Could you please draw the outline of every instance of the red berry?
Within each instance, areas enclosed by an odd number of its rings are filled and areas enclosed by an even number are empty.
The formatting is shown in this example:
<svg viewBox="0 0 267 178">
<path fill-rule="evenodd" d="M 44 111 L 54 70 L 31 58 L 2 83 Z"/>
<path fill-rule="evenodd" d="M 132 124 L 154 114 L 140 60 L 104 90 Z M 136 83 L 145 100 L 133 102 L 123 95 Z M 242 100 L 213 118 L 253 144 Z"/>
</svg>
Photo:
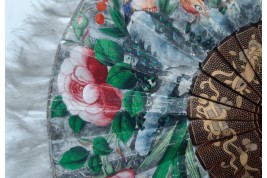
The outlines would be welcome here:
<svg viewBox="0 0 267 178">
<path fill-rule="evenodd" d="M 106 10 L 107 6 L 105 2 L 98 2 L 97 5 L 97 10 L 101 12 Z"/>
<path fill-rule="evenodd" d="M 103 25 L 105 20 L 104 15 L 99 13 L 95 16 L 95 22 L 99 25 Z"/>
</svg>

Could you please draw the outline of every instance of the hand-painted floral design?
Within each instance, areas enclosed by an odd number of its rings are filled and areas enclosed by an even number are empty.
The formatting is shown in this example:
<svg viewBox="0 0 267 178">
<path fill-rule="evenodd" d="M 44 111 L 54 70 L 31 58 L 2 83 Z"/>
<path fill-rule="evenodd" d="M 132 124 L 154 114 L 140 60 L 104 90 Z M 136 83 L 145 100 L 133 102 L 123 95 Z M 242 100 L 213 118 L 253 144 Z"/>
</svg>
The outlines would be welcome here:
<svg viewBox="0 0 267 178">
<path fill-rule="evenodd" d="M 59 91 L 62 95 L 63 100 L 67 107 L 69 111 L 72 115 L 79 115 L 81 119 L 92 123 L 98 126 L 104 126 L 110 124 L 115 114 L 120 110 L 121 106 L 121 100 L 122 96 L 120 92 L 116 89 L 109 85 L 105 83 L 107 77 L 108 71 L 107 67 L 98 62 L 95 58 L 93 50 L 91 49 L 80 47 L 75 47 L 70 53 L 70 57 L 64 60 L 59 73 L 58 78 L 58 87 Z"/>
<path fill-rule="evenodd" d="M 237 29 L 247 23 L 250 17 L 239 19 L 250 6 L 250 11 L 257 12 L 260 2 L 245 0 L 226 1 L 221 0 L 83 0 L 73 15 L 60 44 L 55 69 L 51 90 L 51 94 L 49 105 L 49 133 L 51 137 L 51 152 L 55 177 L 129 178 L 202 177 L 207 177 L 210 170 L 206 172 L 197 160 L 191 139 L 200 139 L 199 144 L 204 142 L 211 143 L 212 148 L 218 149 L 223 148 L 229 152 L 236 148 L 239 155 L 235 159 L 242 168 L 237 177 L 257 177 L 260 163 L 258 157 L 255 163 L 251 161 L 250 156 L 256 158 L 261 150 L 261 144 L 251 137 L 236 141 L 232 143 L 214 142 L 216 139 L 233 138 L 237 135 L 232 129 L 236 125 L 241 132 L 241 124 L 235 125 L 233 121 L 221 120 L 229 113 L 239 112 L 238 108 L 246 102 L 242 96 L 247 93 L 235 92 L 226 97 L 221 96 L 212 104 L 213 99 L 203 99 L 211 93 L 202 94 L 200 100 L 194 99 L 202 105 L 192 119 L 196 125 L 196 137 L 189 138 L 187 110 L 187 105 L 192 78 L 198 67 L 200 62 L 207 58 L 207 52 L 223 39 Z M 239 58 L 243 65 L 247 63 L 250 68 L 246 66 L 242 67 L 238 62 L 226 61 L 223 57 L 219 57 L 221 63 L 235 69 L 241 75 L 231 89 L 244 88 L 246 82 L 254 80 L 254 68 L 258 68 L 261 60 L 261 46 L 260 41 L 255 41 L 257 36 L 246 35 L 251 41 L 242 52 L 235 50 L 234 46 L 229 45 L 232 51 L 225 53 L 239 59 L 238 54 L 243 56 Z M 227 162 L 220 163 L 217 150 L 210 155 L 217 157 L 211 161 L 212 167 L 215 160 L 219 175 L 214 177 L 233 177 L 233 167 Z M 259 13 L 253 13 L 253 19 L 259 19 Z M 243 69 L 247 72 L 243 75 L 237 69 Z M 228 86 L 235 77 L 227 79 Z M 205 116 L 209 116 L 208 120 L 198 120 Z M 223 83 L 224 75 L 217 78 Z M 253 103 L 256 96 L 248 99 Z M 214 85 L 209 88 L 216 93 Z M 203 158 L 208 158 L 205 149 Z M 207 137 L 203 138 L 202 129 Z M 253 129 L 244 124 L 244 128 Z M 224 68 L 220 64 L 218 70 Z M 229 72 L 227 66 L 224 72 Z M 248 119 L 247 115 L 242 120 Z M 260 94 L 256 87 L 252 91 L 256 90 Z M 202 71 L 207 69 L 203 67 Z"/>
<path fill-rule="evenodd" d="M 135 174 L 133 170 L 129 169 L 126 169 L 122 170 L 111 176 L 106 177 L 108 178 L 134 178 L 135 176 Z"/>
<path fill-rule="evenodd" d="M 256 70 L 256 67 L 261 65 L 262 51 L 262 45 L 256 40 L 255 35 L 252 35 L 251 40 L 249 43 L 248 49 L 244 49 L 244 51 L 251 64 L 254 70 L 255 68 Z"/>
</svg>

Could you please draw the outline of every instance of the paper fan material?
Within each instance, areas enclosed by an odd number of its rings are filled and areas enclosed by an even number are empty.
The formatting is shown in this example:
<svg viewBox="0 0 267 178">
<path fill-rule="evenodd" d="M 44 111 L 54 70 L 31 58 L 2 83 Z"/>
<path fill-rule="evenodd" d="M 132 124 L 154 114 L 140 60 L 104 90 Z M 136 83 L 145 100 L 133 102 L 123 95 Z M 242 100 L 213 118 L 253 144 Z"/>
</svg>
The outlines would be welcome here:
<svg viewBox="0 0 267 178">
<path fill-rule="evenodd" d="M 241 28 L 235 33 L 223 40 L 208 56 L 201 66 L 199 71 L 195 76 L 192 83 L 191 91 L 194 96 L 190 97 L 188 103 L 188 116 L 191 120 L 189 127 L 190 136 L 194 145 L 197 145 L 196 154 L 203 167 L 208 170 L 210 177 L 246 177 L 250 176 L 255 177 L 261 177 L 262 165 L 261 159 L 262 155 L 262 126 L 261 105 L 262 93 L 261 89 L 262 67 L 262 52 L 260 23 Z"/>
<path fill-rule="evenodd" d="M 101 1 L 83 0 L 73 15 L 58 47 L 49 96 L 48 109 L 49 133 L 51 141 L 51 156 L 55 177 L 118 177 L 123 178 L 138 177 L 142 178 L 187 177 L 201 178 L 209 176 L 203 168 L 207 169 L 211 167 L 209 160 L 196 160 L 203 155 L 201 151 L 196 157 L 191 142 L 195 144 L 205 144 L 210 142 L 210 136 L 196 128 L 202 124 L 196 109 L 200 95 L 202 104 L 214 103 L 215 110 L 219 113 L 224 113 L 229 110 L 233 116 L 239 111 L 247 123 L 242 125 L 242 119 L 237 122 L 229 115 L 225 118 L 237 133 L 250 133 L 252 128 L 247 128 L 250 123 L 254 124 L 255 119 L 260 118 L 261 108 L 261 71 L 261 63 L 255 55 L 259 54 L 260 35 L 252 35 L 261 28 L 257 26 L 246 27 L 246 31 L 241 29 L 233 39 L 237 44 L 235 54 L 228 45 L 207 54 L 217 44 L 239 28 L 252 22 L 256 23 L 261 17 L 261 1 L 239 0 L 234 1 L 166 0 L 155 0 L 150 1 L 138 0 L 121 1 L 117 0 Z M 189 110 L 187 104 L 193 78 L 193 85 L 191 92 L 197 97 L 189 99 Z M 196 77 L 193 77 L 200 64 L 207 57 Z M 246 45 L 247 35 L 252 41 L 252 46 Z M 187 113 L 190 118 L 195 119 L 190 125 L 189 130 Z M 198 134 L 190 139 L 188 133 L 193 131 Z M 257 143 L 250 137 L 254 150 Z M 231 59 L 225 60 L 225 55 L 231 54 Z M 218 67 L 219 72 L 213 74 L 214 67 Z M 253 154 L 260 153 L 260 145 Z M 214 175 L 221 170 L 213 169 Z M 253 14 L 247 12 L 248 5 Z M 212 87 L 207 88 L 204 81 Z M 228 139 L 222 136 L 217 135 L 222 139 Z M 217 88 L 222 94 L 215 92 Z M 241 142 L 247 144 L 248 140 Z"/>
</svg>

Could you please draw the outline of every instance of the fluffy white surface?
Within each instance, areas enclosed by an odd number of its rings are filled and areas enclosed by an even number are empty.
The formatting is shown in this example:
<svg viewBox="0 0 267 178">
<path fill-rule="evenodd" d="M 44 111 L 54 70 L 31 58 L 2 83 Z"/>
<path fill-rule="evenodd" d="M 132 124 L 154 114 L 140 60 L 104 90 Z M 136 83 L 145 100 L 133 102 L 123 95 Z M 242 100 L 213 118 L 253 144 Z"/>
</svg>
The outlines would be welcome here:
<svg viewBox="0 0 267 178">
<path fill-rule="evenodd" d="M 35 2 L 34 8 L 35 10 L 29 17 L 25 19 L 25 25 L 15 32 L 17 32 L 17 38 L 9 48 L 12 49 L 12 57 L 6 57 L 6 148 L 6 178 L 34 178 L 38 177 L 43 178 L 52 177 L 52 172 L 50 160 L 49 146 L 49 142 L 47 130 L 47 118 L 46 114 L 47 108 L 47 102 L 50 80 L 53 76 L 51 74 L 55 57 L 57 46 L 72 15 L 79 3 L 77 0 L 52 0 L 48 1 L 40 0 Z"/>
</svg>

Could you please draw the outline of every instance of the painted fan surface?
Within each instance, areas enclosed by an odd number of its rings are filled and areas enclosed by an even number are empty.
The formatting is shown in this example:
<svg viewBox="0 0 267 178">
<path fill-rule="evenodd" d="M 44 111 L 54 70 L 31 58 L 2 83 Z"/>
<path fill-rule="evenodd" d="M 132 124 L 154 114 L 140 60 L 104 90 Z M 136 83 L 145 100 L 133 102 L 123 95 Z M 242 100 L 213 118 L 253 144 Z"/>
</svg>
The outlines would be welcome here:
<svg viewBox="0 0 267 178">
<path fill-rule="evenodd" d="M 188 115 L 191 120 L 189 127 L 191 139 L 194 145 L 197 145 L 196 153 L 200 162 L 204 168 L 209 170 L 210 177 L 261 177 L 262 164 L 261 160 L 262 154 L 262 142 L 261 138 L 262 126 L 261 106 L 262 92 L 261 84 L 262 74 L 262 59 L 261 24 L 259 23 L 254 25 L 250 25 L 242 28 L 235 33 L 224 39 L 208 56 L 201 66 L 201 69 L 195 76 L 192 83 L 191 91 L 194 96 L 190 97 L 188 103 Z"/>
<path fill-rule="evenodd" d="M 195 112 L 202 109 L 197 106 L 199 100 L 208 116 L 212 118 L 227 111 L 226 117 L 222 119 L 214 131 L 216 135 L 218 127 L 229 125 L 234 128 L 237 134 L 251 134 L 252 124 L 259 129 L 261 106 L 261 58 L 259 49 L 261 44 L 260 24 L 252 26 L 245 25 L 258 22 L 261 17 L 261 1 L 241 0 L 230 1 L 212 0 L 207 1 L 195 0 L 82 0 L 74 13 L 59 45 L 54 67 L 49 96 L 48 109 L 49 132 L 51 147 L 51 158 L 55 177 L 65 178 L 70 177 L 93 177 L 97 178 L 112 177 L 128 178 L 135 177 L 140 178 L 189 177 L 196 178 L 208 176 L 206 169 L 211 173 L 209 162 L 196 159 L 202 157 L 209 159 L 214 157 L 207 157 L 198 150 L 202 149 L 207 153 L 203 145 L 219 139 L 232 139 L 232 132 L 226 129 L 223 133 L 229 137 L 209 135 L 199 128 L 210 128 L 214 121 L 207 127 L 203 127 L 204 116 Z M 256 159 L 252 166 L 259 165 L 258 159 L 261 153 L 259 139 L 251 136 L 241 142 L 246 150 L 236 149 L 243 153 L 242 160 L 251 159 L 250 154 L 256 154 Z M 205 58 L 199 77 L 194 77 L 192 92 L 196 96 L 189 99 L 189 90 L 192 83 L 192 78 Z M 261 173 L 246 171 L 242 167 L 236 175 L 252 176 L 257 177 Z M 215 116 L 203 107 L 212 102 L 216 112 Z M 231 166 L 226 162 L 221 166 L 225 167 L 225 173 L 231 174 Z M 235 40 L 228 36 L 242 26 L 247 26 L 236 33 Z M 219 48 L 207 55 L 210 50 L 225 38 Z M 198 145 L 196 157 L 192 143 Z M 237 113 L 241 113 L 238 119 L 229 116 Z M 188 114 L 192 121 L 188 130 Z M 213 169 L 213 177 L 220 177 Z M 243 160 L 244 167 L 250 164 Z M 216 89 L 224 92 L 217 92 L 213 93 Z M 214 150 L 213 156 L 219 154 Z M 255 128 L 255 134 L 260 131 Z M 201 81 L 206 84 L 200 85 Z M 206 88 L 209 84 L 211 89 Z M 204 87 L 203 91 L 199 89 Z"/>
</svg>

